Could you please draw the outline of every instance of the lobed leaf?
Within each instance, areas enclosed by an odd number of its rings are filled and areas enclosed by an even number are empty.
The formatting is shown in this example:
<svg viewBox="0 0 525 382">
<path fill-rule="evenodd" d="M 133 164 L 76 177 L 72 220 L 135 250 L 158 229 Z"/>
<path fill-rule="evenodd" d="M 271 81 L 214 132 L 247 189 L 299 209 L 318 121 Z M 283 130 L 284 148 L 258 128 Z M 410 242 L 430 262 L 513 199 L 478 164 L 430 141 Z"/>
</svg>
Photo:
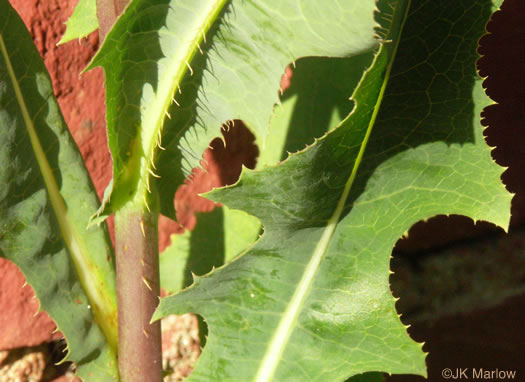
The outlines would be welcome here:
<svg viewBox="0 0 525 382">
<path fill-rule="evenodd" d="M 352 110 L 353 104 L 350 97 L 360 80 L 364 71 L 371 63 L 373 56 L 372 52 L 368 52 L 352 57 L 338 58 L 316 57 L 306 57 L 298 60 L 292 73 L 292 80 L 290 86 L 282 96 L 280 104 L 275 107 L 271 120 L 264 148 L 261 152 L 257 162 L 257 168 L 274 165 L 283 160 L 291 153 L 301 150 L 313 142 L 315 137 L 320 137 L 337 126 Z"/>
<path fill-rule="evenodd" d="M 395 301 L 389 289 L 389 261 L 393 245 L 415 222 L 439 214 L 462 214 L 477 220 L 487 220 L 506 229 L 510 216 L 510 195 L 500 182 L 501 169 L 493 161 L 483 136 L 479 113 L 490 103 L 475 68 L 477 43 L 485 31 L 484 26 L 499 2 L 483 1 L 418 1 L 408 9 L 407 1 L 379 1 L 378 30 L 382 42 L 373 62 L 354 93 L 355 109 L 339 126 L 307 149 L 292 155 L 278 166 L 255 171 L 245 170 L 238 184 L 208 193 L 211 199 L 236 209 L 241 209 L 259 218 L 264 226 L 264 234 L 254 247 L 231 263 L 195 280 L 194 284 L 179 294 L 162 299 L 154 319 L 190 311 L 202 315 L 208 323 L 209 333 L 207 344 L 190 380 L 322 381 L 341 380 L 368 371 L 426 374 L 422 346 L 411 341 L 395 310 Z"/>
<path fill-rule="evenodd" d="M 353 56 L 375 47 L 373 13 L 374 1 L 337 1 L 330 7 L 324 7 L 321 2 L 302 3 L 291 0 L 276 3 L 271 1 L 217 0 L 203 0 L 188 2 L 177 0 L 136 0 L 129 6 L 108 35 L 92 66 L 102 65 L 106 73 L 109 143 L 113 158 L 114 183 L 108 191 L 104 206 L 98 215 L 102 219 L 131 200 L 147 200 L 149 190 L 157 189 L 160 194 L 160 210 L 164 214 L 175 219 L 173 200 L 175 191 L 192 168 L 198 165 L 203 152 L 213 138 L 220 135 L 220 126 L 230 119 L 243 119 L 253 131 L 259 146 L 263 147 L 273 106 L 278 100 L 279 81 L 284 67 L 299 57 L 308 55 Z M 150 179 L 153 173 L 161 177 Z"/>
<path fill-rule="evenodd" d="M 355 89 L 363 72 L 373 58 L 371 52 L 358 56 L 347 58 L 306 57 L 298 60 L 293 71 L 293 81 L 282 97 L 280 105 L 275 107 L 268 131 L 266 143 L 257 161 L 257 168 L 276 164 L 287 156 L 287 152 L 294 152 L 313 142 L 314 137 L 320 137 L 335 127 L 344 116 L 348 115 L 353 106 L 348 96 Z M 192 283 L 191 273 L 202 275 L 231 260 L 256 242 L 261 227 L 258 220 L 241 212 L 222 206 L 209 213 L 197 214 L 197 225 L 193 231 L 186 231 L 183 235 L 171 235 L 172 244 L 160 255 L 161 284 L 164 289 L 170 292 L 176 292 Z M 346 78 L 343 83 L 340 78 Z"/>
<path fill-rule="evenodd" d="M 114 269 L 111 242 L 104 226 L 86 230 L 89 215 L 97 208 L 99 202 L 81 156 L 66 126 L 54 96 L 50 78 L 25 26 L 7 0 L 0 0 L 0 74 L 0 170 L 0 255 L 17 264 L 33 287 L 43 309 L 51 315 L 66 338 L 68 353 L 66 359 L 76 362 L 79 376 L 89 380 L 110 380 L 118 376 L 116 360 L 117 325 Z"/>
</svg>

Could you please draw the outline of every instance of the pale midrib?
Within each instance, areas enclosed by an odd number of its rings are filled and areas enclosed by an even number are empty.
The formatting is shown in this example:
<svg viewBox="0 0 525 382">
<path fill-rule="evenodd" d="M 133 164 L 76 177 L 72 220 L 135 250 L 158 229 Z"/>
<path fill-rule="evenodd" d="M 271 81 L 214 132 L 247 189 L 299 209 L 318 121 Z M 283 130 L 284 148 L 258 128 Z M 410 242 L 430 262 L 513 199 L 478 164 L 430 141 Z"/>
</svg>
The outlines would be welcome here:
<svg viewBox="0 0 525 382">
<path fill-rule="evenodd" d="M 103 330 L 110 345 L 115 349 L 117 344 L 117 332 L 104 317 L 116 315 L 116 307 L 107 305 L 106 299 L 94 285 L 104 285 L 100 279 L 96 282 L 90 281 L 94 276 L 90 270 L 95 268 L 88 262 L 89 254 L 70 220 L 66 207 L 59 190 L 54 176 L 38 137 L 33 122 L 27 109 L 23 95 L 19 85 L 2 35 L 0 35 L 0 50 L 5 61 L 8 73 L 11 80 L 17 101 L 40 169 L 64 241 L 72 258 L 82 286 L 88 297 L 98 323 Z"/>
<path fill-rule="evenodd" d="M 333 214 L 329 220 L 317 245 L 309 262 L 306 267 L 302 277 L 297 286 L 293 295 L 273 336 L 254 380 L 257 382 L 268 382 L 272 381 L 295 324 L 306 299 L 310 291 L 320 264 L 327 250 L 329 244 L 343 211 L 347 199 L 349 195 L 360 165 L 374 124 L 378 114 L 381 102 L 385 92 L 396 53 L 397 49 L 398 38 L 386 70 L 385 77 L 383 82 L 366 132 L 351 173 L 349 178 L 346 183 L 344 189 Z M 376 58 L 380 55 L 384 45 L 382 45 L 376 56 Z"/>
<path fill-rule="evenodd" d="M 184 76 L 190 69 L 191 61 L 200 49 L 200 44 L 206 40 L 206 34 L 217 18 L 225 5 L 230 0 L 218 0 L 209 2 L 204 8 L 198 12 L 199 16 L 190 29 L 195 32 L 187 39 L 186 48 L 177 53 L 176 56 L 171 58 L 171 63 L 160 79 L 158 90 L 155 95 L 155 101 L 146 110 L 142 129 L 149 133 L 143 144 L 143 149 L 146 156 L 141 159 L 141 167 L 140 178 L 135 201 L 141 203 L 146 200 L 146 192 L 150 192 L 150 176 L 155 173 L 155 153 L 160 144 L 160 138 L 163 125 L 166 118 L 170 118 L 168 112 L 169 108 L 174 101 L 181 82 Z M 180 45 L 184 46 L 184 42 Z"/>
</svg>

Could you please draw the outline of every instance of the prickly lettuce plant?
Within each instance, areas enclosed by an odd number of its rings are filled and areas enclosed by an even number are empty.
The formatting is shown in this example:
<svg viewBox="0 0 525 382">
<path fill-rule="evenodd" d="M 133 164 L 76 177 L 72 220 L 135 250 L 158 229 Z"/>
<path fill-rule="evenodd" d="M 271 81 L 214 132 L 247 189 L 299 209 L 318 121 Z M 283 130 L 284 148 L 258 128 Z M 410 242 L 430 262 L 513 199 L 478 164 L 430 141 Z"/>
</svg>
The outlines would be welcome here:
<svg viewBox="0 0 525 382">
<path fill-rule="evenodd" d="M 0 253 L 22 268 L 43 306 L 54 317 L 69 346 L 69 359 L 77 362 L 79 375 L 88 381 L 120 377 L 124 381 L 161 380 L 159 318 L 187 312 L 199 313 L 209 325 L 207 343 L 190 380 L 243 381 L 343 380 L 366 372 L 426 374 L 424 351 L 408 335 L 398 316 L 389 286 L 389 259 L 393 245 L 416 221 L 440 214 L 461 214 L 507 228 L 511 198 L 500 182 L 501 169 L 493 161 L 483 137 L 479 114 L 489 103 L 476 70 L 477 43 L 492 12 L 500 5 L 497 0 L 473 1 L 344 0 L 336 1 L 158 0 L 133 0 L 110 30 L 90 67 L 103 66 L 106 78 L 108 141 L 113 159 L 113 180 L 98 211 L 96 196 L 52 94 L 50 81 L 26 30 L 6 0 L 1 0 L 0 33 L 0 108 L 2 140 L 0 178 Z M 173 240 L 172 246 L 162 255 L 159 278 L 156 228 L 158 213 L 174 218 L 173 195 L 191 169 L 200 165 L 201 154 L 224 125 L 241 119 L 255 135 L 260 154 L 255 170 L 244 169 L 237 184 L 212 191 L 205 196 L 225 206 L 201 218 L 195 230 Z M 84 36 L 98 24 L 107 29 L 102 2 L 82 0 L 68 26 L 68 39 Z M 103 220 L 112 213 L 116 219 L 116 272 Z M 293 68 L 292 85 L 279 97 L 280 78 L 287 64 Z M 157 302 L 159 283 L 174 294 Z M 373 373 L 365 377 L 376 381 L 381 374 Z"/>
</svg>

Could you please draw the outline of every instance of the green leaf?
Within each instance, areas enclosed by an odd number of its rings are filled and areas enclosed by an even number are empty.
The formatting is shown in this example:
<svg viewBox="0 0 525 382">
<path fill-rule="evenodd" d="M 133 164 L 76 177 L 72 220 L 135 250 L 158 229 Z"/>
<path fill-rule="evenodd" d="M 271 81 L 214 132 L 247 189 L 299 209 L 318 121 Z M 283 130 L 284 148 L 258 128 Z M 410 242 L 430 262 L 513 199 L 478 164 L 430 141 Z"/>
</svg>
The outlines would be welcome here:
<svg viewBox="0 0 525 382">
<path fill-rule="evenodd" d="M 290 152 L 294 152 L 313 142 L 314 137 L 321 136 L 336 126 L 342 118 L 351 112 L 353 105 L 348 96 L 356 87 L 364 70 L 372 61 L 372 53 L 368 53 L 354 57 L 332 59 L 324 57 L 310 57 L 299 59 L 293 71 L 293 82 L 282 98 L 281 103 L 274 111 L 264 147 L 257 160 L 257 168 L 276 164 Z M 218 207 L 211 213 L 197 214 L 197 225 L 193 231 L 186 231 L 183 235 L 171 235 L 172 244 L 160 255 L 161 287 L 170 292 L 176 292 L 192 283 L 191 273 L 202 275 L 232 259 L 253 244 L 256 240 L 261 227 L 257 219 L 238 211 L 230 210 L 226 207 Z"/>
<path fill-rule="evenodd" d="M 161 287 L 170 293 L 178 291 L 192 283 L 193 279 L 192 274 L 203 275 L 238 256 L 257 240 L 260 232 L 260 224 L 257 219 L 241 211 L 230 209 L 226 207 L 216 207 L 212 212 L 197 214 L 197 224 L 192 231 L 187 230 L 182 234 L 171 236 L 171 245 L 160 255 L 160 269 Z"/>
<path fill-rule="evenodd" d="M 313 143 L 314 137 L 320 137 L 337 126 L 351 111 L 353 107 L 350 97 L 362 76 L 363 71 L 369 66 L 373 57 L 371 51 L 363 54 L 347 58 L 305 57 L 298 60 L 292 74 L 291 84 L 282 97 L 280 105 L 275 107 L 264 147 L 259 156 L 257 163 L 257 169 L 269 165 L 274 165 L 286 158 L 288 154 L 304 149 L 306 145 Z"/>
<path fill-rule="evenodd" d="M 511 196 L 499 181 L 502 171 L 493 161 L 483 136 L 479 113 L 490 103 L 475 69 L 477 43 L 495 6 L 489 1 L 418 1 L 405 13 L 406 2 L 379 1 L 378 30 L 382 43 L 372 65 L 352 96 L 357 106 L 340 125 L 309 148 L 291 156 L 279 166 L 256 171 L 244 170 L 238 184 L 207 194 L 213 200 L 259 217 L 264 227 L 264 234 L 253 248 L 227 265 L 197 279 L 193 285 L 176 295 L 162 299 L 154 318 L 191 311 L 200 314 L 208 322 L 209 334 L 207 344 L 190 380 L 319 381 L 340 381 L 366 371 L 426 374 L 423 351 L 409 337 L 395 310 L 395 301 L 389 287 L 389 262 L 393 245 L 415 222 L 439 214 L 462 214 L 477 220 L 485 220 L 506 228 L 509 222 Z M 397 36 L 403 24 L 402 39 Z"/>
<path fill-rule="evenodd" d="M 63 44 L 72 40 L 86 37 L 98 28 L 98 19 L 96 13 L 96 0 L 79 0 L 72 15 L 66 23 L 67 28 L 65 33 L 58 44 Z"/>
<path fill-rule="evenodd" d="M 306 57 L 298 60 L 293 71 L 293 80 L 289 88 L 281 99 L 281 103 L 274 110 L 264 146 L 257 161 L 257 168 L 276 164 L 290 152 L 294 152 L 313 142 L 314 137 L 319 137 L 335 127 L 351 110 L 353 105 L 349 98 L 359 81 L 365 68 L 370 65 L 373 55 L 369 53 L 347 58 Z M 161 286 L 170 292 L 176 292 L 192 283 L 191 272 L 202 275 L 227 262 L 250 246 L 257 240 L 260 227 L 258 220 L 249 216 L 245 218 L 236 211 L 232 211 L 223 206 L 224 212 L 215 211 L 210 214 L 198 214 L 195 230 L 172 236 L 172 244 L 161 255 Z M 238 248 L 231 252 L 233 244 Z M 225 241 L 232 244 L 221 245 Z M 342 83 L 341 78 L 346 78 Z"/>
<path fill-rule="evenodd" d="M 117 324 L 112 245 L 105 228 L 86 229 L 89 216 L 98 206 L 99 202 L 81 156 L 66 126 L 54 96 L 50 78 L 25 26 L 6 0 L 0 0 L 0 7 L 3 11 L 0 16 L 0 139 L 0 212 L 0 255 L 17 264 L 33 287 L 43 309 L 51 315 L 66 338 L 68 349 L 68 359 L 77 362 L 79 376 L 92 380 L 110 380 L 118 375 L 116 359 Z"/>
<path fill-rule="evenodd" d="M 136 0 L 128 7 L 112 29 L 91 66 L 102 65 L 106 73 L 109 145 L 113 156 L 113 184 L 99 214 L 101 220 L 130 201 L 148 203 L 148 189 L 160 191 L 160 212 L 174 219 L 173 199 L 175 191 L 192 168 L 198 165 L 203 152 L 213 138 L 220 135 L 220 126 L 230 119 L 243 119 L 256 135 L 257 145 L 263 146 L 273 106 L 277 102 L 280 77 L 286 65 L 301 56 L 353 56 L 370 50 L 377 44 L 374 40 L 373 0 L 345 2 L 333 7 L 324 7 L 321 2 L 298 3 L 291 0 L 283 1 L 276 5 L 274 1 L 214 0 L 185 1 L 175 0 Z M 158 170 L 154 168 L 161 143 L 166 149 L 165 154 L 159 155 Z M 152 173 L 158 173 L 161 179 L 151 178 Z"/>
</svg>

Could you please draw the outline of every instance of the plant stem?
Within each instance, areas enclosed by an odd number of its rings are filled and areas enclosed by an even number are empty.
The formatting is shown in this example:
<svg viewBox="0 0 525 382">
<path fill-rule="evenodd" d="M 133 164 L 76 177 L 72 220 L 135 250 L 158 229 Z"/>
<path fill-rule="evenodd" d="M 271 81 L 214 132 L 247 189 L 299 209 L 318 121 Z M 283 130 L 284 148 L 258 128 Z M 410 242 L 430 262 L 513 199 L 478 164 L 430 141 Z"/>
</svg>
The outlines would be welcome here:
<svg viewBox="0 0 525 382">
<path fill-rule="evenodd" d="M 143 204 L 130 204 L 115 213 L 115 230 L 118 324 L 118 363 L 121 382 L 162 382 L 162 366 L 161 335 L 160 320 L 150 325 L 150 320 L 159 302 L 160 286 L 158 247 L 158 212 L 146 210 Z M 97 13 L 100 41 L 102 41 L 130 0 L 96 0 Z"/>
<path fill-rule="evenodd" d="M 160 291 L 158 253 L 157 213 L 145 211 L 140 207 L 133 206 L 122 209 L 116 213 L 115 224 L 118 318 L 119 332 L 118 359 L 121 382 L 141 382 L 145 381 L 158 382 L 162 381 L 162 365 L 160 321 L 150 324 L 151 318 L 158 304 Z"/>
</svg>

